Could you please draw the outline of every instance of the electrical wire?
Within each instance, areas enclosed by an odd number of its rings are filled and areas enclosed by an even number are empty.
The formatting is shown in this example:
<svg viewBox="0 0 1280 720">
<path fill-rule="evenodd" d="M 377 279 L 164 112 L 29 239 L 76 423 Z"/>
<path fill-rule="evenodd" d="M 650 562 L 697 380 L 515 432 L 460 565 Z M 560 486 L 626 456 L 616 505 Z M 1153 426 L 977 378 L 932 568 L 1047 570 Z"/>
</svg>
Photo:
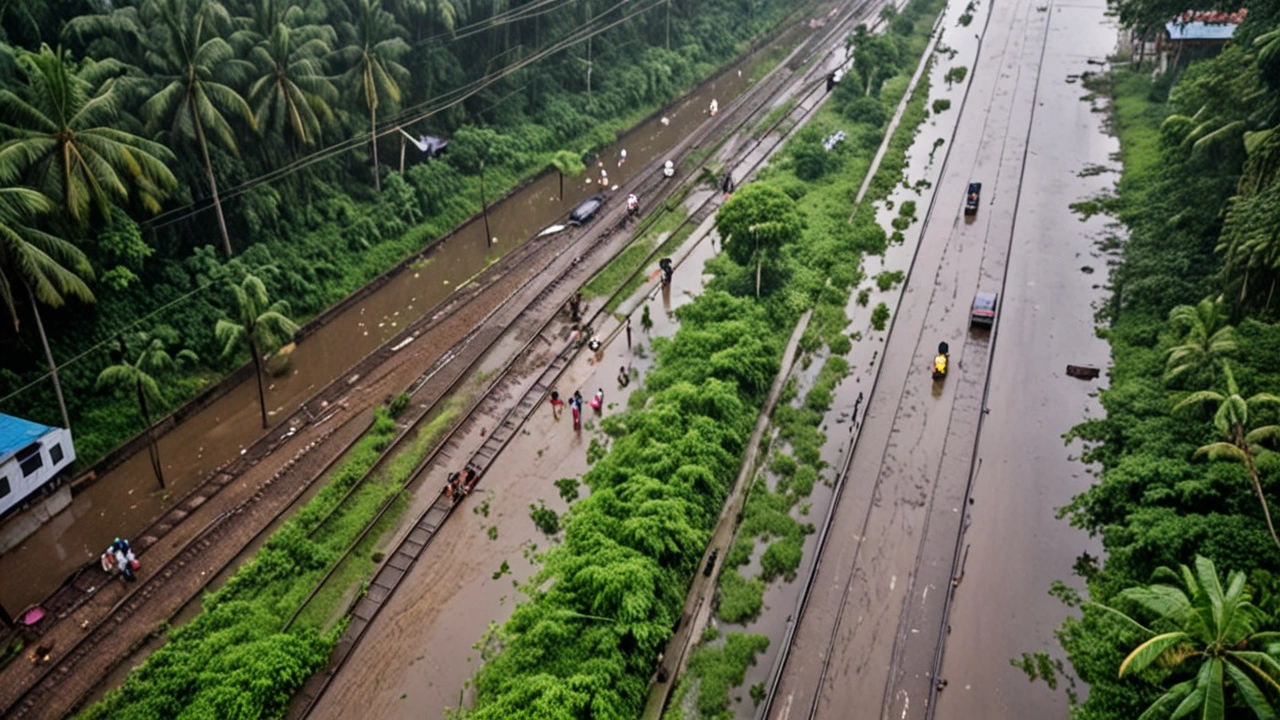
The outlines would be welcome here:
<svg viewBox="0 0 1280 720">
<path fill-rule="evenodd" d="M 581 28 L 538 55 L 527 58 L 518 66 L 509 66 L 491 76 L 476 89 L 450 101 L 440 107 L 420 114 L 418 118 L 397 122 L 387 129 L 379 131 L 379 135 L 397 132 L 404 125 L 419 121 L 451 107 L 476 94 L 481 90 L 532 63 L 580 43 L 617 26 L 636 16 L 662 4 L 667 0 L 651 0 L 650 4 L 604 26 L 591 31 Z M 209 289 L 213 283 L 205 283 L 139 317 L 127 325 L 112 332 L 110 337 L 97 343 L 68 360 L 58 364 L 63 369 L 72 366 L 104 347 L 115 342 L 118 335 L 131 331 L 153 317 Z M 50 378 L 53 373 L 47 372 L 12 392 L 0 398 L 1 405 Z M 161 227 L 195 215 L 208 209 L 204 207 L 194 210 L 180 218 L 171 219 L 160 225 L 151 227 Z M 242 185 L 232 189 L 222 197 L 233 197 L 253 188 Z M 294 168 L 291 173 L 328 157 L 327 156 Z M 366 132 L 356 145 L 361 145 L 369 137 Z M 615 8 L 626 4 L 635 0 L 622 0 Z M 587 33 L 583 37 L 573 38 L 574 33 L 580 34 Z M 509 94 L 493 105 L 504 101 Z M 450 92 L 446 96 L 458 93 Z M 607 12 L 598 17 L 603 18 Z"/>
<path fill-rule="evenodd" d="M 649 0 L 649 4 L 610 23 L 593 26 L 611 12 L 636 0 L 621 1 L 586 25 L 576 29 L 552 45 L 501 69 L 453 90 L 402 110 L 399 116 L 380 124 L 377 133 L 379 137 L 397 132 L 402 127 L 422 121 L 462 103 L 497 82 L 537 62 L 595 37 L 666 2 L 666 0 Z M 233 199 L 260 185 L 274 182 L 317 163 L 364 145 L 370 141 L 371 133 L 364 132 L 319 150 L 220 193 L 220 200 Z M 182 207 L 169 210 L 141 224 L 150 229 L 159 229 L 195 216 L 212 208 L 212 198 L 206 197 Z M 415 115 L 406 118 L 405 114 L 422 109 Z"/>
</svg>

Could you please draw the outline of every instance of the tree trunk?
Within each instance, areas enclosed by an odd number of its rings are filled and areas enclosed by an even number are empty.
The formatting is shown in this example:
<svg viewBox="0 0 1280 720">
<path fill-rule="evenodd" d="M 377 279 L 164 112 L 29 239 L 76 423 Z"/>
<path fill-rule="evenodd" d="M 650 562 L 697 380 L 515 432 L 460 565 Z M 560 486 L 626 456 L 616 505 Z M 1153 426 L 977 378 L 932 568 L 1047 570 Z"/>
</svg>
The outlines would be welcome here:
<svg viewBox="0 0 1280 720">
<path fill-rule="evenodd" d="M 58 369 L 51 352 L 38 307 L 38 303 L 29 285 L 24 282 L 36 321 L 38 331 L 50 370 L 53 384 L 65 428 L 71 430 L 69 418 L 60 384 Z"/>
<path fill-rule="evenodd" d="M 265 404 L 265 396 L 262 377 L 262 370 L 261 359 L 256 344 L 251 340 L 249 340 L 249 346 L 255 369 L 255 374 L 260 402 L 262 425 L 263 429 L 269 428 Z"/>
<path fill-rule="evenodd" d="M 371 135 L 372 149 L 373 169 L 375 184 L 375 190 L 380 192 L 380 177 L 378 159 L 376 123 L 376 105 L 371 108 Z M 264 420 L 264 428 L 265 426 L 265 418 Z"/>
<path fill-rule="evenodd" d="M 756 279 L 756 294 L 757 300 L 760 296 L 761 276 L 761 272 L 763 256 L 759 255 L 758 257 Z"/>
<path fill-rule="evenodd" d="M 1246 466 L 1261 504 L 1270 533 L 1276 545 L 1280 549 L 1280 538 L 1277 534 L 1270 514 L 1268 504 L 1262 490 L 1257 472 L 1252 460 L 1252 456 L 1246 442 L 1244 442 L 1242 429 L 1237 428 L 1237 446 L 1241 448 L 1244 454 Z"/>
<path fill-rule="evenodd" d="M 403 176 L 404 170 L 406 144 L 406 138 L 401 134 L 400 141 L 399 173 Z"/>
<path fill-rule="evenodd" d="M 232 257 L 232 249 L 221 205 L 215 177 L 207 148 L 207 144 L 201 123 L 195 108 L 194 98 L 189 98 L 189 106 L 193 119 L 199 143 L 205 163 L 216 215 L 224 246 L 225 253 L 228 258 Z"/>
<path fill-rule="evenodd" d="M 158 446 L 153 430 L 153 424 L 150 417 L 141 381 L 137 381 L 135 388 L 140 409 L 146 428 L 148 439 L 148 449 L 153 469 L 161 489 L 166 489 Z"/>
</svg>

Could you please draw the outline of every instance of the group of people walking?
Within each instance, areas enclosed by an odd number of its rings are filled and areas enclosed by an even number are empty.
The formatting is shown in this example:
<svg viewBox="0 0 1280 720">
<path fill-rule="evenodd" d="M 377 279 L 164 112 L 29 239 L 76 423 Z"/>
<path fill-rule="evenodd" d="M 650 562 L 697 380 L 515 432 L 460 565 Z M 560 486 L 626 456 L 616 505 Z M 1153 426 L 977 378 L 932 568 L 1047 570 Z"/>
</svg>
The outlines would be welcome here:
<svg viewBox="0 0 1280 720">
<path fill-rule="evenodd" d="M 134 571 L 138 569 L 140 565 L 131 549 L 129 541 L 125 539 L 115 538 L 101 556 L 100 561 L 103 570 L 109 573 L 121 575 L 126 582 L 134 582 L 136 578 Z"/>
<path fill-rule="evenodd" d="M 572 413 L 574 429 L 580 430 L 583 401 L 583 397 L 580 391 L 575 391 L 573 396 L 569 397 L 567 403 Z M 566 402 L 562 400 L 557 390 L 551 390 L 550 401 L 554 419 L 559 420 L 562 409 Z M 598 414 L 602 412 L 604 392 L 601 387 L 588 403 L 589 407 Z"/>
</svg>

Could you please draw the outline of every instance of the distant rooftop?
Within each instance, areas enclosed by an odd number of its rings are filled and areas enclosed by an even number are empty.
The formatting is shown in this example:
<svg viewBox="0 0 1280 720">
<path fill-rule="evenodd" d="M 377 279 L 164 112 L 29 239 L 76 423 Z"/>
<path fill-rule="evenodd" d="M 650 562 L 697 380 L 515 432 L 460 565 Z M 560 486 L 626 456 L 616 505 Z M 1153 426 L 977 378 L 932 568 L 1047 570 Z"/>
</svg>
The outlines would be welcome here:
<svg viewBox="0 0 1280 720">
<path fill-rule="evenodd" d="M 54 428 L 0 413 L 0 462 L 4 462 L 18 451 L 34 442 Z"/>
<path fill-rule="evenodd" d="M 1212 11 L 1187 11 L 1166 25 L 1166 31 L 1171 41 L 1226 41 L 1232 38 L 1237 27 L 1246 16 L 1248 10 L 1243 8 L 1231 13 Z"/>
</svg>

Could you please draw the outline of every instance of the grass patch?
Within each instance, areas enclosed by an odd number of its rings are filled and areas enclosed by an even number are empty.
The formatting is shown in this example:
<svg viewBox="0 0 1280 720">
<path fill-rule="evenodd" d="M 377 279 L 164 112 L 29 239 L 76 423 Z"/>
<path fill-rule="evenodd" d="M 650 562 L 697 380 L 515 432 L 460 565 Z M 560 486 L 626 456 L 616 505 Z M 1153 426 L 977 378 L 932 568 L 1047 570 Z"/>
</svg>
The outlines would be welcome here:
<svg viewBox="0 0 1280 720">
<path fill-rule="evenodd" d="M 720 588 L 719 604 L 717 615 L 724 621 L 734 623 L 744 623 L 757 617 L 762 608 L 765 583 L 761 578 L 746 579 L 735 569 L 727 569 L 721 575 L 719 584 Z"/>
<path fill-rule="evenodd" d="M 766 651 L 771 641 L 765 636 L 731 633 L 726 637 L 723 648 L 700 647 L 690 655 L 687 673 L 681 680 L 673 696 L 671 707 L 664 716 L 664 720 L 684 720 L 688 718 L 711 718 L 732 717 L 729 711 L 729 691 L 743 682 L 747 668 L 756 664 L 756 655 Z M 696 693 L 696 700 L 691 693 Z"/>
<path fill-rule="evenodd" d="M 886 303 L 880 302 L 872 312 L 871 321 L 873 328 L 877 331 L 883 331 L 885 328 L 890 316 L 890 312 Z"/>
<path fill-rule="evenodd" d="M 661 234 L 673 232 L 688 215 L 682 205 L 675 209 L 664 211 L 642 236 L 638 238 L 586 284 L 583 289 L 584 296 L 589 298 L 607 296 L 615 292 L 622 285 L 623 291 L 606 310 L 612 311 L 623 298 L 629 296 L 632 287 L 639 287 L 648 276 L 643 273 L 637 273 L 643 266 Z"/>
<path fill-rule="evenodd" d="M 763 118 L 759 121 L 752 131 L 752 136 L 758 138 L 764 135 L 767 130 L 793 110 L 796 104 L 795 99 L 788 99 L 786 102 L 774 108 Z"/>
<path fill-rule="evenodd" d="M 655 257 L 662 257 L 670 255 L 688 239 L 697 228 L 691 223 L 687 223 L 678 229 L 666 238 L 659 247 Z M 648 281 L 649 275 L 643 272 L 634 274 L 622 289 L 606 307 L 606 312 L 615 312 L 622 302 L 633 295 L 644 283 Z M 681 209 L 679 218 L 682 223 L 685 218 L 685 211 Z M 640 358 L 645 356 L 639 354 L 639 349 L 637 345 L 637 354 Z M 642 329 L 649 329 L 644 327 L 642 322 Z"/>
</svg>

